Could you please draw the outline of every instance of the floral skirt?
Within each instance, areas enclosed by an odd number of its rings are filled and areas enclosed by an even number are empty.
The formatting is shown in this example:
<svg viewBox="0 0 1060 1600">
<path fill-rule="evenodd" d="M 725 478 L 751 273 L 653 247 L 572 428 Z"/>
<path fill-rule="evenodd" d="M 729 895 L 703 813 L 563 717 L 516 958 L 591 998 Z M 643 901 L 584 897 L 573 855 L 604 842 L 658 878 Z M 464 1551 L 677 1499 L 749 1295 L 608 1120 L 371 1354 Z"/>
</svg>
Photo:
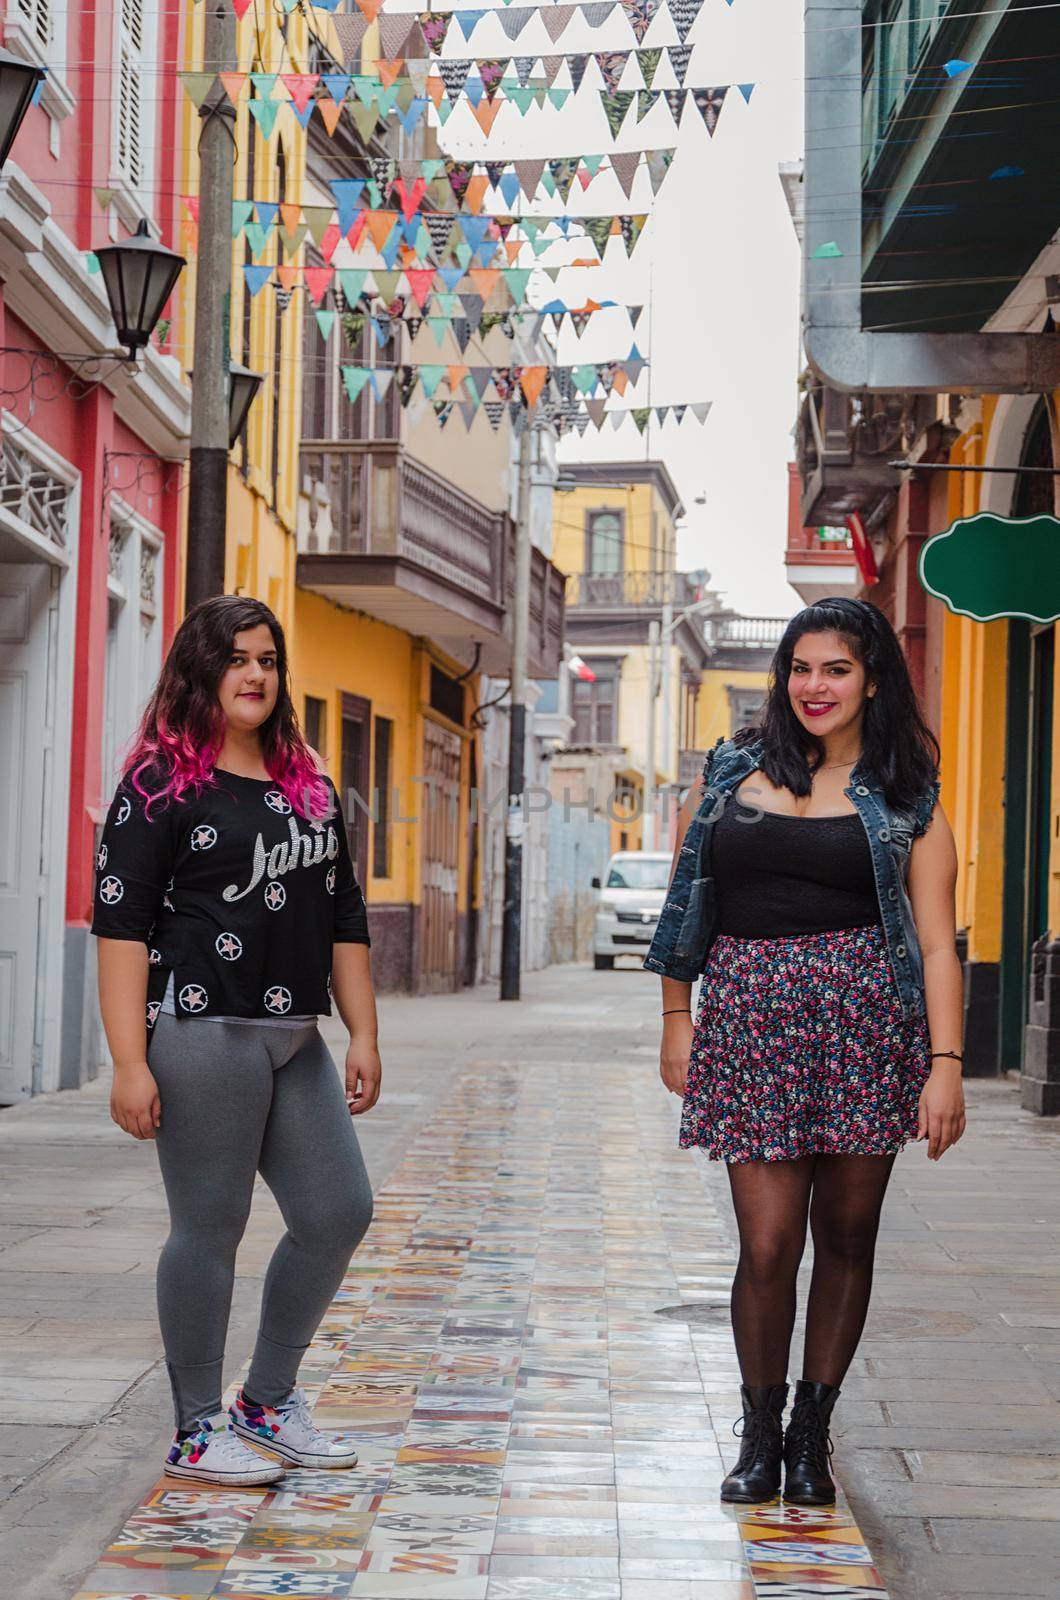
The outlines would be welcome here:
<svg viewBox="0 0 1060 1600">
<path fill-rule="evenodd" d="M 721 934 L 714 939 L 703 975 L 680 1126 L 679 1146 L 701 1146 L 710 1158 L 732 1162 L 794 1160 L 808 1154 L 893 1153 L 916 1134 L 919 1097 L 930 1070 L 930 1039 L 925 1016 L 904 1017 L 880 925 L 785 937 L 747 939 Z"/>
</svg>

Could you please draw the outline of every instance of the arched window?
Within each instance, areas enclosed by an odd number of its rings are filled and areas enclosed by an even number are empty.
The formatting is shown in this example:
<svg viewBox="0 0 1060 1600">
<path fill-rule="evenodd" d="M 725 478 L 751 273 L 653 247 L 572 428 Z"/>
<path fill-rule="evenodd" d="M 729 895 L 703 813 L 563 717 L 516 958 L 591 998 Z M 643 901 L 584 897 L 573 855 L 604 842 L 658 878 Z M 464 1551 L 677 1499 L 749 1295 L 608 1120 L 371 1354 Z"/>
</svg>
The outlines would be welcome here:
<svg viewBox="0 0 1060 1600">
<path fill-rule="evenodd" d="M 598 511 L 589 513 L 588 530 L 587 570 L 593 574 L 609 574 L 621 572 L 623 566 L 623 536 L 622 519 L 619 513 L 610 511 Z"/>
</svg>

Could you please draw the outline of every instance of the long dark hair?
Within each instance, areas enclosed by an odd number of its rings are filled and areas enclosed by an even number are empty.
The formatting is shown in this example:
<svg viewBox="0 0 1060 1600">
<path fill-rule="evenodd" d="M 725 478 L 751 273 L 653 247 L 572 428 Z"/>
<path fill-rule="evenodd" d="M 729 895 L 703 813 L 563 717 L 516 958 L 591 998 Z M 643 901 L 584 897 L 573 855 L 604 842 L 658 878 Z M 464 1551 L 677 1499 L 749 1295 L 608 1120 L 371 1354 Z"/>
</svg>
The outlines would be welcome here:
<svg viewBox="0 0 1060 1600">
<path fill-rule="evenodd" d="M 799 797 L 811 793 L 811 777 L 825 759 L 824 741 L 802 726 L 791 706 L 788 682 L 797 645 L 804 634 L 829 631 L 838 634 L 865 670 L 867 684 L 875 684 L 875 694 L 865 699 L 860 767 L 883 791 L 889 804 L 909 809 L 937 774 L 941 751 L 938 741 L 923 719 L 902 649 L 891 625 L 880 609 L 867 602 L 845 597 L 831 597 L 798 612 L 787 625 L 770 666 L 767 698 L 755 725 L 737 731 L 733 742 L 742 746 L 760 737 L 764 747 L 759 767 L 776 787 L 786 787 Z"/>
<path fill-rule="evenodd" d="M 225 717 L 217 696 L 219 683 L 229 665 L 237 634 L 263 624 L 270 629 L 276 653 L 279 686 L 276 704 L 259 732 L 265 769 L 299 814 L 309 819 L 327 814 L 329 794 L 299 727 L 291 697 L 285 637 L 278 619 L 265 603 L 249 597 L 223 595 L 203 600 L 189 612 L 177 630 L 154 690 L 122 764 L 123 775 L 146 800 L 146 815 L 156 801 L 181 801 L 189 788 L 196 795 L 216 782 L 213 768 L 224 741 Z M 152 788 L 144 788 L 142 778 L 151 773 Z"/>
</svg>

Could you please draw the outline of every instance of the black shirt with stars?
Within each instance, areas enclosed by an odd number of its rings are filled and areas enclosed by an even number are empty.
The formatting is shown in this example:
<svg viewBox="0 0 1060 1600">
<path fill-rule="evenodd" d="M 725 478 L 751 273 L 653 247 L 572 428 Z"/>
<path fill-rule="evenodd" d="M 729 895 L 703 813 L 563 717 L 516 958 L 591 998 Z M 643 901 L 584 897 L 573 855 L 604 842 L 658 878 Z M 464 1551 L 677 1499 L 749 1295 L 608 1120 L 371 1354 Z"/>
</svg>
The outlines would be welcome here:
<svg viewBox="0 0 1060 1600">
<path fill-rule="evenodd" d="M 176 1017 L 223 1015 L 253 1018 L 331 1013 L 332 945 L 337 942 L 370 944 L 364 898 L 356 881 L 337 792 L 326 777 L 332 815 L 311 822 L 296 813 L 275 783 L 214 769 L 215 784 L 181 801 L 154 801 L 147 816 L 145 801 L 127 778 L 119 784 L 108 812 L 96 865 L 92 934 L 107 938 L 140 941 L 149 947 L 147 1023 L 153 1028 L 172 970 Z M 139 781 L 149 793 L 160 785 L 147 773 Z"/>
</svg>

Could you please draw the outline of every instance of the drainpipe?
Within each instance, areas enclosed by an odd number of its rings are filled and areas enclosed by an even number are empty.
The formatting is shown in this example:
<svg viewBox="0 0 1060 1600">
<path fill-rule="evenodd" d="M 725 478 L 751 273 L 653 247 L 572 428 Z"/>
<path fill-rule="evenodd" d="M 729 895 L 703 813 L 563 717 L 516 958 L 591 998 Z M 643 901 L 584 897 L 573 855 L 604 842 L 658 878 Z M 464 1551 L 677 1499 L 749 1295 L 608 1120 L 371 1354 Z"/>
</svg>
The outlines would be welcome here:
<svg viewBox="0 0 1060 1600">
<path fill-rule="evenodd" d="M 862 192 L 862 6 L 859 0 L 807 0 L 805 12 L 806 108 L 804 287 L 804 345 L 811 368 L 829 388 L 847 392 L 960 394 L 1048 393 L 1060 386 L 1060 341 L 1032 333 L 888 333 L 864 331 L 861 325 L 862 231 L 861 205 L 851 201 Z M 836 258 L 812 259 L 822 244 L 835 242 L 843 253 Z"/>
</svg>

